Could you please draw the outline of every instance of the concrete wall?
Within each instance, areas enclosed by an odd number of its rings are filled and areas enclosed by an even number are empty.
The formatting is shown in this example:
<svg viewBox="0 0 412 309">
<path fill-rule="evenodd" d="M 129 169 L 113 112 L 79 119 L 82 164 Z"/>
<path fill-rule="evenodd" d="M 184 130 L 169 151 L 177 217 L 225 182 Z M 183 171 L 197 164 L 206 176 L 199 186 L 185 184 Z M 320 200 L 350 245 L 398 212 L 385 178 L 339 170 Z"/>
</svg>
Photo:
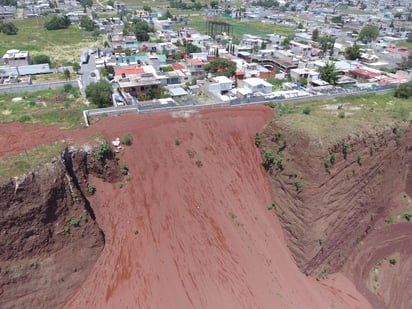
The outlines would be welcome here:
<svg viewBox="0 0 412 309">
<path fill-rule="evenodd" d="M 72 80 L 68 81 L 60 81 L 43 83 L 35 84 L 10 85 L 1 85 L 0 88 L 0 94 L 13 93 L 18 93 L 31 92 L 43 90 L 60 88 L 64 86 L 66 84 L 70 84 L 75 87 L 78 87 L 78 81 L 76 80 Z"/>
</svg>

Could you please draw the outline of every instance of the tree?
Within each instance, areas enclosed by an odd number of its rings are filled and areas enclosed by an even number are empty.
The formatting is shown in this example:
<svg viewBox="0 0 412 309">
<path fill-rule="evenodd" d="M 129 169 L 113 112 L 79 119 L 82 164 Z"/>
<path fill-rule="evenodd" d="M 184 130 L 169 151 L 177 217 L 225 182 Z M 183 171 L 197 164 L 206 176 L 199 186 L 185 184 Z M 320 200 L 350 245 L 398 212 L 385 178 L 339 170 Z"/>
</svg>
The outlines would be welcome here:
<svg viewBox="0 0 412 309">
<path fill-rule="evenodd" d="M 75 62 L 72 66 L 74 71 L 77 73 L 78 73 L 81 67 L 79 63 L 77 62 Z"/>
<path fill-rule="evenodd" d="M 0 20 L 0 32 L 2 32 L 7 35 L 16 35 L 18 31 L 18 29 L 13 23 L 9 22 L 4 22 Z"/>
<path fill-rule="evenodd" d="M 297 29 L 304 29 L 304 27 L 302 23 L 299 23 L 297 27 Z"/>
<path fill-rule="evenodd" d="M 90 7 L 91 8 L 93 4 L 93 0 L 80 0 L 79 2 L 81 6 L 85 9 L 88 7 Z"/>
<path fill-rule="evenodd" d="M 218 8 L 218 1 L 214 0 L 212 0 L 210 3 L 210 8 L 213 9 Z"/>
<path fill-rule="evenodd" d="M 168 9 L 159 19 L 163 20 L 172 19 L 173 17 L 173 16 Z"/>
<path fill-rule="evenodd" d="M 152 31 L 151 30 L 147 22 L 146 22 L 142 20 L 135 19 L 134 21 L 133 19 L 134 29 L 134 33 L 138 41 L 147 41 L 149 40 L 149 36 L 148 32 Z"/>
<path fill-rule="evenodd" d="M 368 25 L 364 27 L 363 27 L 360 32 L 358 38 L 361 41 L 366 44 L 376 40 L 379 35 L 379 28 L 376 26 L 372 25 Z"/>
<path fill-rule="evenodd" d="M 44 64 L 46 63 L 51 64 L 51 61 L 49 56 L 42 54 L 37 55 L 33 56 L 32 60 L 33 64 Z"/>
<path fill-rule="evenodd" d="M 319 38 L 319 30 L 316 28 L 315 28 L 312 33 L 312 40 L 316 42 Z"/>
<path fill-rule="evenodd" d="M 86 16 L 82 16 L 80 20 L 80 27 L 86 30 L 87 31 L 93 31 L 96 27 L 94 23 L 91 19 Z"/>
<path fill-rule="evenodd" d="M 143 5 L 143 10 L 150 13 L 152 12 L 152 8 L 149 6 L 145 5 L 144 7 Z"/>
<path fill-rule="evenodd" d="M 111 106 L 112 104 L 112 87 L 110 83 L 108 81 L 104 80 L 99 80 L 98 82 L 92 83 L 87 86 L 85 91 L 86 93 L 86 98 L 92 103 L 96 104 L 99 108 Z"/>
<path fill-rule="evenodd" d="M 225 76 L 230 77 L 234 75 L 236 71 L 236 63 L 230 60 L 223 58 L 215 58 L 207 64 L 205 66 L 205 71 L 219 76 Z"/>
<path fill-rule="evenodd" d="M 335 84 L 338 77 L 338 73 L 336 68 L 334 62 L 329 62 L 324 66 L 319 69 L 321 79 L 333 85 Z"/>
<path fill-rule="evenodd" d="M 347 59 L 351 60 L 355 60 L 359 58 L 360 58 L 361 53 L 360 48 L 355 42 L 353 46 L 350 46 L 345 49 L 346 57 Z"/>
<path fill-rule="evenodd" d="M 64 72 L 64 76 L 66 80 L 69 80 L 70 78 L 71 73 L 70 72 L 68 69 L 65 69 Z"/>
<path fill-rule="evenodd" d="M 397 97 L 407 99 L 411 97 L 412 97 L 412 83 L 410 80 L 410 82 L 402 84 L 395 90 L 394 96 Z"/>
<path fill-rule="evenodd" d="M 69 27 L 71 23 L 68 17 L 66 16 L 59 17 L 57 16 L 53 16 L 52 18 L 44 23 L 45 28 L 48 30 L 55 30 L 67 28 Z"/>
<path fill-rule="evenodd" d="M 334 54 L 333 53 L 334 46 L 335 42 L 336 39 L 328 36 L 327 37 L 323 37 L 319 39 L 320 47 L 323 53 L 325 54 L 328 50 L 330 51 L 330 55 Z"/>
<path fill-rule="evenodd" d="M 197 53 L 201 52 L 201 48 L 191 43 L 185 41 L 184 45 L 186 50 L 186 54 Z"/>
</svg>

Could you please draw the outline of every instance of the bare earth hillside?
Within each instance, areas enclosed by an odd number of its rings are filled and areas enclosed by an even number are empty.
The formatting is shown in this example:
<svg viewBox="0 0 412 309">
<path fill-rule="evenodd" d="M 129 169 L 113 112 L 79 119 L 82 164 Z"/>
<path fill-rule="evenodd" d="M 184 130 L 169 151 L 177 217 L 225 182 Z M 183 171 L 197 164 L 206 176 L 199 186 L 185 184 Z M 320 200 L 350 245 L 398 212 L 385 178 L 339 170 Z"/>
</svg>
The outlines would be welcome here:
<svg viewBox="0 0 412 309">
<path fill-rule="evenodd" d="M 345 276 L 339 273 L 332 275 L 326 280 L 316 281 L 313 277 L 305 276 L 298 268 L 288 249 L 275 210 L 267 210 L 276 194 L 272 189 L 266 171 L 261 167 L 262 157 L 254 142 L 255 133 L 261 130 L 272 117 L 272 110 L 264 107 L 235 108 L 170 114 L 134 115 L 106 118 L 90 128 L 76 131 L 59 131 L 35 127 L 47 142 L 63 139 L 81 142 L 99 132 L 109 141 L 130 132 L 133 137 L 133 145 L 124 147 L 118 155 L 120 164 L 126 163 L 129 173 L 126 180 L 110 183 L 89 174 L 89 178 L 96 186 L 96 193 L 88 198 L 99 226 L 105 236 L 105 246 L 86 280 L 69 299 L 64 308 L 306 308 L 372 308 L 368 302 Z M 33 142 L 23 142 L 31 134 L 20 130 L 15 131 L 21 137 L 8 148 L 14 153 L 29 149 Z M 7 146 L 6 125 L 0 133 L 0 146 Z M 45 302 L 45 307 L 53 308 Z"/>
</svg>

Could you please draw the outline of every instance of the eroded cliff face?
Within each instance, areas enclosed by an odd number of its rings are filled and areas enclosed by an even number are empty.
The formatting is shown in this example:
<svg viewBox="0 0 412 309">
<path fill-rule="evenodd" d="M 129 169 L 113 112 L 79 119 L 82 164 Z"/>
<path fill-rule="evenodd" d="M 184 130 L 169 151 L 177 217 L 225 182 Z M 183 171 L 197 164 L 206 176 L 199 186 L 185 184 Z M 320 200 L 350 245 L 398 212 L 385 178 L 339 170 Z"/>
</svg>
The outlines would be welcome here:
<svg viewBox="0 0 412 309">
<path fill-rule="evenodd" d="M 274 164 L 268 169 L 277 213 L 286 236 L 289 247 L 301 271 L 321 278 L 330 273 L 341 271 L 344 264 L 362 250 L 370 253 L 366 263 L 365 258 L 360 264 L 346 267 L 347 273 L 377 309 L 396 304 L 398 308 L 411 308 L 411 299 L 403 296 L 395 302 L 391 284 L 386 284 L 385 290 L 376 289 L 371 291 L 366 289 L 372 267 L 381 260 L 403 249 L 393 247 L 378 254 L 373 254 L 375 243 L 368 242 L 368 238 L 379 232 L 385 234 L 384 229 L 389 226 L 384 221 L 398 205 L 399 195 L 412 193 L 410 168 L 412 160 L 412 136 L 410 124 L 389 128 L 376 132 L 350 136 L 327 147 L 318 140 L 292 134 L 288 129 L 273 121 L 263 131 L 262 151 L 273 151 L 275 155 Z M 412 239 L 411 235 L 403 233 L 402 238 Z M 364 242 L 369 243 L 368 248 L 364 247 Z M 277 164 L 280 156 L 283 162 Z M 380 294 L 386 294 L 385 300 Z M 397 234 L 391 233 L 393 239 Z"/>
<path fill-rule="evenodd" d="M 104 247 L 104 235 L 96 223 L 93 211 L 88 201 L 87 183 L 89 172 L 109 180 L 118 177 L 117 162 L 108 159 L 106 169 L 101 168 L 102 164 L 92 155 L 83 149 L 66 149 L 62 156 L 21 177 L 1 181 L 0 186 L 0 227 L 0 308 L 59 308 L 85 279 Z"/>
</svg>

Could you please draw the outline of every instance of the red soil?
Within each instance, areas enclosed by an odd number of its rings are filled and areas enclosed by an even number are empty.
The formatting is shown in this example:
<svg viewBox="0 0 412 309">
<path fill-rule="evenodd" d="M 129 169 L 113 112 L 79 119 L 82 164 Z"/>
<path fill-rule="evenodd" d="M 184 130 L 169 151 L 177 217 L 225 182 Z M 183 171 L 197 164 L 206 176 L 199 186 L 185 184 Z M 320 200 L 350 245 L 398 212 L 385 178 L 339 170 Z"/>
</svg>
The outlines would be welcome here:
<svg viewBox="0 0 412 309">
<path fill-rule="evenodd" d="M 338 274 L 327 280 L 319 282 L 300 273 L 286 247 L 281 228 L 274 212 L 266 208 L 272 202 L 268 178 L 261 166 L 261 155 L 254 145 L 254 136 L 272 116 L 271 110 L 264 107 L 210 110 L 190 114 L 189 118 L 173 117 L 169 114 L 133 115 L 106 118 L 90 128 L 73 131 L 60 131 L 54 128 L 17 125 L 4 125 L 0 127 L 0 156 L 28 149 L 38 144 L 69 138 L 76 142 L 98 132 L 109 140 L 131 132 L 134 143 L 120 154 L 120 162 L 126 162 L 132 179 L 121 189 L 118 184 L 112 184 L 93 179 L 98 191 L 90 200 L 98 222 L 106 237 L 106 245 L 89 278 L 67 304 L 66 308 L 303 308 L 372 308 L 366 300 L 343 275 Z M 14 133 L 14 140 L 4 137 Z M 174 144 L 177 138 L 181 145 Z"/>
</svg>

